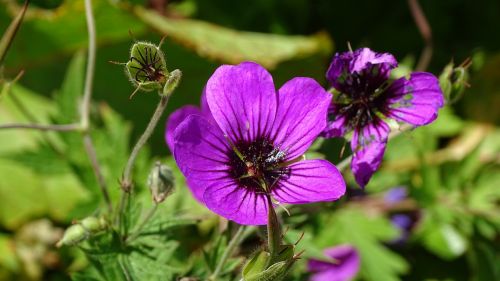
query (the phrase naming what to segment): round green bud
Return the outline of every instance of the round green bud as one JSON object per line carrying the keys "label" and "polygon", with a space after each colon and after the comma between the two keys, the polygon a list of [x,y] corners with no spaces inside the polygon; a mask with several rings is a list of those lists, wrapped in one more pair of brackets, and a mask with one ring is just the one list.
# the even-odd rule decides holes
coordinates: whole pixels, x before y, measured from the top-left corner
{"label": "round green bud", "polygon": [[93,234],[96,233],[105,229],[107,224],[104,218],[88,217],[84,219],[80,222],[80,223],[85,230]]}
{"label": "round green bud", "polygon": [[162,164],[158,160],[155,164],[150,173],[148,177],[148,185],[150,189],[152,195],[153,201],[158,204],[162,202],[173,192],[174,188],[174,177],[172,172],[168,166]]}
{"label": "round green bud", "polygon": [[75,245],[88,238],[88,231],[80,224],[74,224],[67,228],[63,236],[56,244],[57,247],[60,247],[64,245]]}

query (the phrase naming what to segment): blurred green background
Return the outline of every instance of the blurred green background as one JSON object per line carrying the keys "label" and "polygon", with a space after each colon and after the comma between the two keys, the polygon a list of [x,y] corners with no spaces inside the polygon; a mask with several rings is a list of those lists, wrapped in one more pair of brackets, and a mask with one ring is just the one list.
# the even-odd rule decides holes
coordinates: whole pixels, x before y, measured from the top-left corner
{"label": "blurred green background", "polygon": [[[397,231],[387,223],[392,210],[376,211],[374,221],[361,215],[356,207],[358,188],[354,185],[344,208],[331,207],[326,215],[318,215],[308,222],[299,216],[290,218],[291,228],[308,230],[311,234],[304,247],[326,247],[333,243],[350,242],[363,249],[361,280],[500,280],[499,190],[500,116],[500,2],[495,0],[474,1],[456,0],[421,0],[420,4],[432,29],[433,55],[427,70],[438,75],[451,60],[458,65],[468,57],[472,58],[469,85],[461,99],[441,110],[439,119],[433,125],[399,137],[390,143],[382,169],[368,186],[362,200],[377,200],[390,188],[399,185],[407,186],[412,199],[417,205],[419,221],[406,245],[386,248],[386,242],[396,237]],[[166,34],[164,49],[169,69],[183,70],[183,80],[168,106],[166,115],[185,104],[198,104],[204,84],[219,64],[255,60],[270,69],[277,87],[295,76],[311,76],[328,88],[324,75],[334,51],[347,51],[347,41],[355,48],[367,46],[377,51],[393,53],[407,70],[414,68],[425,45],[413,18],[407,1],[256,0],[252,1],[211,0],[143,1],[95,0],[94,5],[98,42],[94,90],[93,121],[96,125],[97,149],[106,168],[106,176],[115,198],[119,191],[117,183],[130,145],[143,131],[157,102],[156,93],[138,93],[132,101],[127,98],[134,89],[127,79],[122,68],[108,61],[126,61],[133,39],[157,42]],[[0,279],[65,280],[64,272],[82,268],[83,258],[69,251],[55,251],[46,242],[40,257],[32,253],[37,248],[28,242],[24,254],[18,243],[36,220],[47,217],[58,227],[64,227],[74,218],[89,215],[96,206],[99,195],[84,155],[74,135],[66,137],[51,133],[43,137],[39,132],[19,131],[0,131]],[[15,94],[39,122],[71,122],[75,117],[82,73],[87,37],[83,0],[33,0],[5,61],[3,70],[4,84],[24,69],[24,77],[5,94],[0,95],[0,123],[31,121],[9,97]],[[142,158],[137,174],[143,179],[154,157],[163,159],[170,154],[164,142],[163,120],[151,140],[148,152]],[[0,4],[0,31],[5,30],[23,1],[2,0]],[[327,140],[316,153],[336,163],[343,143],[339,140]],[[68,158],[55,155],[49,146],[57,146]],[[337,219],[334,226],[322,232],[322,226],[331,223],[332,217]],[[350,230],[366,234],[356,238],[351,237]],[[306,280],[300,272],[293,275],[294,280]],[[196,204],[192,200],[182,204],[191,208]]]}

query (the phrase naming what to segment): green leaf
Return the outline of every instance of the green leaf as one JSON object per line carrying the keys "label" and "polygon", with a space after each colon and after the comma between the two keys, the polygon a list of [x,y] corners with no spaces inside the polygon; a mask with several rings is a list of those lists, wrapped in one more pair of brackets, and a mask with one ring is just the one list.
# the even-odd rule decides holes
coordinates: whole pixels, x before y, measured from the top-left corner
{"label": "green leaf", "polygon": [[254,253],[250,260],[244,265],[242,272],[243,277],[245,280],[264,271],[266,268],[266,266],[270,257],[269,253],[265,251],[257,251],[259,252]]}
{"label": "green leaf", "polygon": [[216,266],[222,257],[223,254],[227,246],[227,237],[223,235],[218,235],[213,244],[208,251],[204,250],[203,251],[205,261],[210,271],[212,272],[215,270]]}
{"label": "green leaf", "polygon": [[[0,204],[0,224],[9,229],[14,229],[18,227],[24,222],[35,216],[43,216],[47,207],[46,195],[40,187],[41,178],[28,168],[18,165],[14,162],[6,160],[0,160],[0,175],[2,179],[0,182],[0,198],[2,198],[2,204]],[[14,193],[12,187],[17,187]]]}
{"label": "green leaf", "polygon": [[[15,123],[27,123],[32,121],[27,118],[17,106],[14,100],[9,96],[11,95],[16,97],[30,112],[36,113],[37,122],[46,124],[50,122],[50,116],[56,109],[52,103],[46,98],[16,83],[12,85],[9,95],[0,97],[0,124]],[[0,155],[37,147],[38,142],[42,139],[42,134],[48,134],[31,130],[0,130]]]}
{"label": "green leaf", "polygon": [[169,263],[173,260],[173,255],[179,244],[175,241],[166,241],[163,239],[159,239],[150,237],[148,238],[143,238],[139,241],[141,246],[136,246],[126,258],[129,261],[131,273],[137,278],[133,280],[152,280],[150,281],[159,280],[174,280],[175,273],[176,274],[184,271],[184,268],[178,266],[174,266]]}
{"label": "green leaf", "polygon": [[423,240],[424,245],[427,249],[436,254],[440,257],[444,259],[450,260],[455,258],[463,254],[467,248],[467,243],[465,239],[452,225],[448,224],[443,224],[441,225],[437,224],[429,228],[425,234]]}
{"label": "green leaf", "polygon": [[178,216],[173,216],[169,218],[157,217],[149,222],[145,227],[144,225],[141,235],[165,235],[165,232],[173,228],[191,225],[193,225],[199,222],[199,220],[193,218]]}
{"label": "green leaf", "polygon": [[79,122],[80,111],[79,106],[83,93],[83,89],[85,73],[85,53],[79,50],[73,57],[66,71],[64,79],[59,93],[55,95],[54,100],[58,108],[57,114],[55,118],[57,122],[61,124]]}
{"label": "green leaf", "polygon": [[498,256],[498,252],[495,252],[495,246],[480,239],[475,239],[470,256],[470,261],[472,264],[471,268],[474,270],[475,276],[474,280],[482,281],[483,280],[500,280],[500,257]]}
{"label": "green leaf", "polygon": [[[78,49],[86,48],[88,43],[88,37],[84,9],[84,1],[80,0],[66,1],[52,13],[48,16],[45,15],[49,12],[31,7],[33,13],[23,21],[23,25],[17,34],[16,39],[16,47],[11,49],[5,62],[13,67],[20,67],[53,60],[54,58],[74,53]],[[146,31],[144,23],[110,3],[110,1],[93,1],[96,31],[98,44],[115,42],[125,40],[130,40],[129,30],[132,30],[136,37]],[[43,42],[43,44],[36,44],[33,42]]]}
{"label": "green leaf", "polygon": [[467,249],[468,243],[463,233],[458,230],[457,223],[463,222],[468,218],[462,215],[457,216],[454,211],[450,206],[454,204],[448,193],[445,198],[439,200],[446,200],[450,203],[445,204],[437,203],[428,207],[425,214],[416,231],[416,236],[422,243],[425,248],[445,260],[452,260],[463,254]]}
{"label": "green leaf", "polygon": [[[288,60],[307,57],[317,54],[330,55],[332,48],[332,42],[326,33],[321,33],[311,36],[290,36],[271,34],[267,34],[234,30],[202,21],[187,19],[174,19],[163,17],[155,12],[138,6],[134,10],[135,14],[147,24],[163,33],[188,48],[192,49],[201,56],[221,61],[225,63],[236,64],[243,61],[254,61],[268,68],[272,68],[281,62]],[[227,47],[231,45],[231,50],[229,53]],[[165,56],[168,62],[168,51]]]}

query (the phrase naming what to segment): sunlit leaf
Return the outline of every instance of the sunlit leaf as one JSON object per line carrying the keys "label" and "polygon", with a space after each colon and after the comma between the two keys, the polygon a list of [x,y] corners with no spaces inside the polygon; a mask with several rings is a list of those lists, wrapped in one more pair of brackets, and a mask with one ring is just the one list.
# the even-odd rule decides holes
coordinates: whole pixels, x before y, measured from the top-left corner
{"label": "sunlit leaf", "polygon": [[[254,61],[268,68],[272,68],[281,62],[288,60],[307,57],[317,54],[329,55],[332,49],[332,41],[326,34],[322,33],[311,36],[290,36],[271,34],[267,34],[234,30],[220,26],[201,21],[189,19],[172,19],[164,17],[152,11],[137,6],[134,10],[135,14],[143,21],[186,47],[194,50],[201,56],[232,64],[236,64],[243,61]],[[168,61],[168,52],[166,60]]]}

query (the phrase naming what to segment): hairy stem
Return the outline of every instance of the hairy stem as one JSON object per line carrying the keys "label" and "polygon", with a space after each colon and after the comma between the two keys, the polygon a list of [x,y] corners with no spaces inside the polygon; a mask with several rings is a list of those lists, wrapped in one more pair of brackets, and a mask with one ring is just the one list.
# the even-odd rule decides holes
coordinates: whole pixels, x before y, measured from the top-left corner
{"label": "hairy stem", "polygon": [[93,80],[95,68],[96,46],[96,32],[91,0],[85,0],[85,9],[88,34],[88,51],[87,64],[84,88],[81,110],[81,127],[83,131],[83,135],[84,147],[89,159],[105,202],[109,212],[112,212],[112,204],[105,179],[104,178],[101,167],[98,160],[90,133],[89,114],[90,116],[90,104],[92,97]]}
{"label": "hairy stem", "polygon": [[160,100],[152,117],[144,132],[139,139],[135,145],[130,155],[124,170],[122,179],[121,184],[122,188],[126,193],[130,192],[132,186],[131,177],[131,173],[137,156],[140,151],[149,139],[158,123],[168,103],[170,95],[162,95]]}
{"label": "hairy stem", "polygon": [[110,214],[112,211],[112,203],[108,192],[106,183],[104,178],[101,172],[101,169],[97,157],[93,144],[92,139],[89,134],[84,134],[83,138],[85,151],[89,157],[95,176],[98,182],[100,188],[103,195],[104,200]]}
{"label": "hairy stem", "polygon": [[234,251],[236,247],[240,244],[244,235],[243,234],[247,231],[245,231],[247,227],[245,226],[240,226],[239,228],[229,243],[222,256],[214,271],[207,280],[211,281],[215,281],[223,269],[225,264]]}
{"label": "hairy stem", "polygon": [[91,0],[85,0],[85,6],[86,18],[88,33],[88,52],[87,65],[83,96],[81,108],[81,122],[83,130],[88,130],[89,124],[89,119],[90,103],[92,96],[92,92],[94,73],[95,67],[96,45],[96,32]]}

